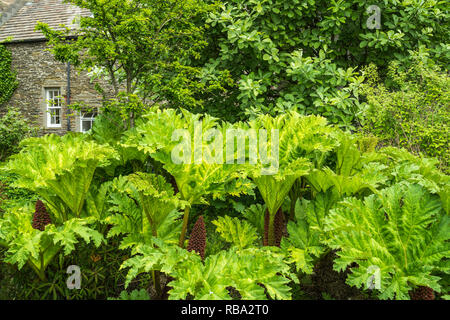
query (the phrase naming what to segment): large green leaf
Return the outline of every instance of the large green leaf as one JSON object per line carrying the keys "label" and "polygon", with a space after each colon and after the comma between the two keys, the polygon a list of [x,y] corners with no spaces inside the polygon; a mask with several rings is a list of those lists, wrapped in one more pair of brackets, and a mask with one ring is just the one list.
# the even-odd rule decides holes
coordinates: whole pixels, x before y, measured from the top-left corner
{"label": "large green leaf", "polygon": [[108,165],[110,159],[117,156],[114,150],[110,147],[97,144],[81,134],[72,133],[62,137],[55,135],[49,135],[38,138],[29,138],[22,142],[23,149],[19,154],[12,156],[10,161],[6,164],[5,169],[16,174],[19,178],[14,182],[15,186],[36,192],[50,207],[58,221],[65,221],[73,216],[79,218],[90,186],[92,181],[94,172],[97,167]]}
{"label": "large green leaf", "polygon": [[113,224],[107,236],[110,237],[121,234],[125,236],[121,243],[121,248],[134,247],[144,244],[150,244],[152,237],[156,236],[161,239],[168,242],[174,242],[176,237],[180,235],[181,225],[178,220],[181,214],[179,210],[184,208],[189,203],[179,199],[179,194],[175,195],[172,187],[162,176],[146,173],[138,172],[128,176],[116,178],[112,184],[112,191],[110,194],[110,204],[112,205],[109,210],[112,214],[104,219],[106,223]]}
{"label": "large green leaf", "polygon": [[228,216],[218,217],[218,219],[211,222],[216,226],[216,231],[220,234],[223,239],[228,242],[231,243],[241,249],[243,249],[252,245],[258,237],[256,228],[246,221],[236,218],[232,218]]}
{"label": "large green leaf", "polygon": [[[275,215],[291,188],[294,182],[300,177],[307,174],[310,169],[310,163],[315,161],[334,148],[336,144],[336,140],[333,135],[335,130],[327,124],[325,118],[314,116],[301,116],[296,113],[292,112],[275,118],[268,116],[262,116],[254,120],[249,122],[249,128],[256,130],[266,130],[268,136],[273,132],[278,132],[278,139],[265,141],[259,141],[259,144],[266,145],[266,150],[271,150],[269,157],[271,163],[275,163],[277,166],[273,172],[263,172],[267,167],[263,162],[259,163],[255,166],[249,168],[249,174],[253,179],[259,190],[267,206],[271,216]],[[264,159],[265,155],[260,152],[259,158]]]}
{"label": "large green leaf", "polygon": [[357,263],[358,267],[352,267],[352,272],[348,276],[348,283],[360,287],[365,285],[376,269],[379,276],[379,297],[383,299],[409,299],[408,291],[417,286],[428,286],[440,292],[439,278],[432,272],[441,270],[445,271],[441,266],[441,259],[449,259],[450,253],[449,241],[450,233],[449,216],[443,212],[441,204],[438,197],[429,193],[426,189],[416,184],[398,184],[367,197],[363,200],[349,198],[345,200],[326,218],[326,229],[329,233],[330,237],[327,243],[333,248],[340,249],[335,265],[336,270],[343,270],[352,263]]}
{"label": "large green leaf", "polygon": [[224,149],[225,142],[220,140],[209,142],[202,136],[212,129],[224,136],[224,129],[215,118],[206,115],[194,114],[182,109],[180,113],[172,109],[160,110],[156,109],[146,114],[144,118],[129,135],[124,145],[134,147],[164,164],[164,168],[175,178],[177,186],[182,198],[192,204],[201,203],[206,203],[206,195],[215,198],[219,198],[228,193],[235,195],[251,192],[252,184],[246,180],[241,168],[238,166],[226,163],[224,157],[222,161],[207,161],[207,155],[219,155]]}
{"label": "large green leaf", "polygon": [[231,287],[237,290],[243,299],[267,299],[265,288],[270,297],[276,299],[291,299],[290,288],[287,284],[290,278],[295,276],[291,274],[282,254],[269,250],[252,248],[241,250],[234,248],[228,251],[221,251],[214,255],[207,257],[203,263],[198,255],[175,246],[169,246],[156,240],[158,247],[142,246],[137,251],[137,255],[125,261],[121,268],[129,268],[126,285],[140,273],[152,270],[160,270],[174,278],[168,285],[172,288],[169,292],[169,299],[186,299],[189,295],[197,299],[221,299],[232,299],[228,290]]}

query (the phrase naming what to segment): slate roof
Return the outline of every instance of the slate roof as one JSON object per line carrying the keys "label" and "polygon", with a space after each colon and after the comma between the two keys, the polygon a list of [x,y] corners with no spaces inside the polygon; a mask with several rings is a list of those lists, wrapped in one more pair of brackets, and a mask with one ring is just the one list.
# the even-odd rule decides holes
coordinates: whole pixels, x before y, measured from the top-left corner
{"label": "slate roof", "polygon": [[58,25],[62,24],[73,27],[72,22],[76,17],[83,16],[87,16],[91,13],[89,11],[63,2],[63,0],[30,0],[24,3],[21,8],[1,25],[0,26],[0,41],[2,41],[9,37],[13,37],[11,42],[28,41],[45,40],[44,35],[40,32],[35,30],[36,22],[38,21],[46,23],[53,29],[63,29]]}

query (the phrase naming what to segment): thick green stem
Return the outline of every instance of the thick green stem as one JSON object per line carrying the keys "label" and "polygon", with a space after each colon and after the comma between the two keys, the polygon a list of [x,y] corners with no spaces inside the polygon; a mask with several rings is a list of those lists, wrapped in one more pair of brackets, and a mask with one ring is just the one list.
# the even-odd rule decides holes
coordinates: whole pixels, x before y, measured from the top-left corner
{"label": "thick green stem", "polygon": [[40,270],[29,260],[28,259],[28,264],[35,272],[38,276],[40,280],[42,280]]}
{"label": "thick green stem", "polygon": [[[157,298],[160,298],[162,293],[160,277],[160,271],[158,270],[153,270],[152,273],[153,283],[157,296]],[[156,227],[155,225],[150,218],[150,215],[147,214],[148,217],[151,224],[152,231],[152,235],[156,238],[158,236]]]}
{"label": "thick green stem", "polygon": [[152,231],[152,235],[155,237],[157,237],[157,230],[154,221],[152,220],[150,215],[148,211],[144,209],[144,213],[147,220],[149,224]]}
{"label": "thick green stem", "polygon": [[295,220],[295,208],[296,202],[298,198],[296,195],[295,197],[291,197],[290,209],[290,213],[289,218],[292,222],[293,221]]}
{"label": "thick green stem", "polygon": [[45,270],[40,270],[39,274],[38,274],[41,281],[46,282],[46,279]]}
{"label": "thick green stem", "polygon": [[183,223],[181,232],[179,240],[179,245],[182,249],[184,246],[184,242],[187,229],[188,221],[189,217],[189,213],[190,207],[188,206],[186,206],[184,215],[183,219]]}
{"label": "thick green stem", "polygon": [[44,258],[43,253],[40,253],[39,261],[36,262],[39,263],[40,267],[38,268],[35,264],[30,261],[32,260],[28,260],[28,264],[35,272],[38,276],[41,281],[46,281],[46,278],[44,264]]}
{"label": "thick green stem", "polygon": [[44,253],[45,252],[41,252],[40,257],[40,277],[42,281],[46,280],[45,271]]}

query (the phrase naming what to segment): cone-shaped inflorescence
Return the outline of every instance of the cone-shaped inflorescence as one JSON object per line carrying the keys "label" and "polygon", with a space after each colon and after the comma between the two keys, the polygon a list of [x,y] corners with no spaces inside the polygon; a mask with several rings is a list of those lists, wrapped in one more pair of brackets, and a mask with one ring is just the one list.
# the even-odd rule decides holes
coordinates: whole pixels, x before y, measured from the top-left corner
{"label": "cone-shaped inflorescence", "polygon": [[[284,225],[284,215],[280,207],[279,209],[275,215],[274,220],[274,230],[275,242],[273,245],[280,247],[281,239],[283,235]],[[263,245],[268,247],[269,243],[269,228],[270,218],[268,210],[266,210],[264,220],[264,232]]]}
{"label": "cone-shaped inflorescence", "polygon": [[203,261],[205,255],[206,241],[206,231],[203,216],[200,216],[197,220],[191,232],[190,236],[187,250],[190,251],[194,250],[195,251],[200,254],[200,255]]}
{"label": "cone-shaped inflorescence", "polygon": [[434,292],[433,289],[430,288],[425,286],[420,286],[415,289],[416,290],[410,291],[410,296],[412,300],[434,300],[435,298]]}
{"label": "cone-shaped inflorescence", "polygon": [[44,204],[41,200],[37,200],[34,213],[32,225],[33,228],[42,231],[44,231],[46,225],[51,224],[51,219],[49,213],[48,213]]}

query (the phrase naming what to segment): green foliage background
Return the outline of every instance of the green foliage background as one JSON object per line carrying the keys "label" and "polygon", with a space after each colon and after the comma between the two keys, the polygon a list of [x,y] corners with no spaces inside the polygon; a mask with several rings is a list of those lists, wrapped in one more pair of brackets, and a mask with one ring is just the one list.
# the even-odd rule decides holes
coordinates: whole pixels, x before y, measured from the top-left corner
{"label": "green foliage background", "polygon": [[448,165],[450,158],[450,138],[449,134],[450,112],[450,78],[447,72],[433,62],[426,51],[412,52],[412,64],[406,67],[397,61],[393,61],[389,66],[386,81],[381,82],[375,65],[370,65],[363,72],[367,80],[362,87],[362,93],[367,101],[368,107],[362,131],[379,137],[383,144],[403,147],[416,154],[422,153],[427,156],[438,158],[442,169],[448,172]]}

